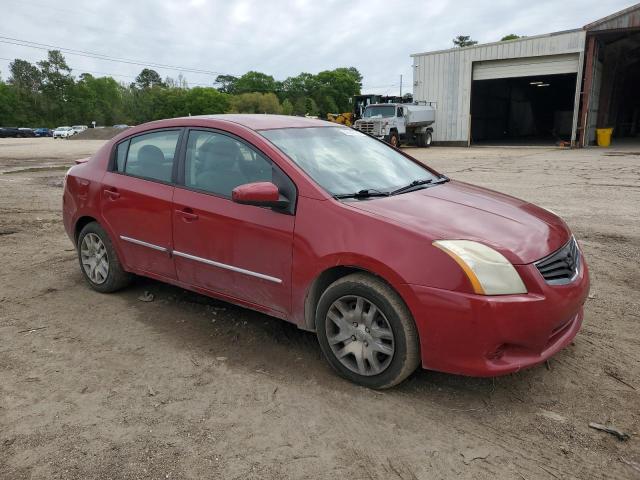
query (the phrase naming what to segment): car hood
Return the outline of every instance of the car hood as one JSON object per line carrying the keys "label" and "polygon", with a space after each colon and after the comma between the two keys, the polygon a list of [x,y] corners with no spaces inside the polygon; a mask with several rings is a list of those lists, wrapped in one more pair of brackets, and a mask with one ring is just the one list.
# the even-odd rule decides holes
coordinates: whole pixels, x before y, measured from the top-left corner
{"label": "car hood", "polygon": [[399,195],[359,201],[349,202],[351,207],[388,219],[424,235],[431,241],[445,239],[463,239],[477,241],[492,247],[501,253],[514,264],[526,264],[536,261],[561,247],[567,242],[571,234],[563,220],[549,211],[513,197],[461,182],[451,181],[446,183]]}

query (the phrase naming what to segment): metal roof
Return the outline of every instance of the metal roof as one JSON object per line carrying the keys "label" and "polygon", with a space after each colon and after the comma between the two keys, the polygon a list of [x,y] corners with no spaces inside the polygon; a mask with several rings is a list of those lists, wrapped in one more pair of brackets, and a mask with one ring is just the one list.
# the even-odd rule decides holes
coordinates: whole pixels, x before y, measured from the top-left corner
{"label": "metal roof", "polygon": [[462,51],[493,46],[507,43],[524,41],[534,39],[540,39],[582,30],[595,31],[622,29],[640,27],[640,3],[634,5],[588,24],[581,28],[519,38],[519,39],[478,44],[465,47],[455,47],[446,49],[417,53],[409,55],[412,57],[435,54],[457,51]]}
{"label": "metal roof", "polygon": [[586,25],[583,28],[588,31],[596,31],[620,29],[625,29],[629,28],[640,27],[640,3],[639,3]]}
{"label": "metal roof", "polygon": [[574,29],[531,36],[522,37],[517,39],[504,41],[499,41],[474,45],[465,47],[455,47],[447,49],[410,54],[410,57],[415,57],[419,56],[452,52],[458,52],[480,48],[491,47],[491,46],[508,44],[531,40],[534,39],[539,39],[562,35],[569,33],[582,31],[582,27],[577,29]]}

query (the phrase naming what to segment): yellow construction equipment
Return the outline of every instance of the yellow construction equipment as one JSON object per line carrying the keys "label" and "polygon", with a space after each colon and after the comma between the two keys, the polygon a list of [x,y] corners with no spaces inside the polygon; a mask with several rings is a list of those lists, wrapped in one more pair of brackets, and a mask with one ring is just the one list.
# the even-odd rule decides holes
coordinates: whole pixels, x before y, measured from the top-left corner
{"label": "yellow construction equipment", "polygon": [[352,126],[353,120],[353,112],[346,112],[338,114],[328,113],[327,116],[327,120],[335,123],[342,124],[348,126]]}

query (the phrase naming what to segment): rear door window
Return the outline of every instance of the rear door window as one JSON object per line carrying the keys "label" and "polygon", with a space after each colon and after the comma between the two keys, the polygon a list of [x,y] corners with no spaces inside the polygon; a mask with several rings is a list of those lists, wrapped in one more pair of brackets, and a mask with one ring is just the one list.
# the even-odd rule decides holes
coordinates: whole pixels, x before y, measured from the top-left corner
{"label": "rear door window", "polygon": [[[131,138],[124,168],[124,173],[135,176],[151,180],[155,180],[168,183],[172,181],[173,164],[176,153],[180,132],[179,130],[168,130],[155,132],[141,135]],[[119,172],[120,170],[119,159],[120,151],[117,151]]]}

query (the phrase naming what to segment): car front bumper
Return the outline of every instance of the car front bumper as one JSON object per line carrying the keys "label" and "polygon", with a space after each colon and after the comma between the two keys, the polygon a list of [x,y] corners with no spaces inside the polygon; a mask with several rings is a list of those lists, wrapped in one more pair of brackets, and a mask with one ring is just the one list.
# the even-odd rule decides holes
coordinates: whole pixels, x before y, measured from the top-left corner
{"label": "car front bumper", "polygon": [[534,265],[515,266],[528,288],[528,294],[493,296],[484,296],[413,285],[405,285],[409,307],[414,315],[420,338],[422,366],[427,369],[472,376],[496,376],[511,373],[543,362],[569,344],[580,329],[583,319],[583,305],[589,293],[588,267],[582,257],[579,272],[574,281],[567,285],[551,286],[546,283]]}

